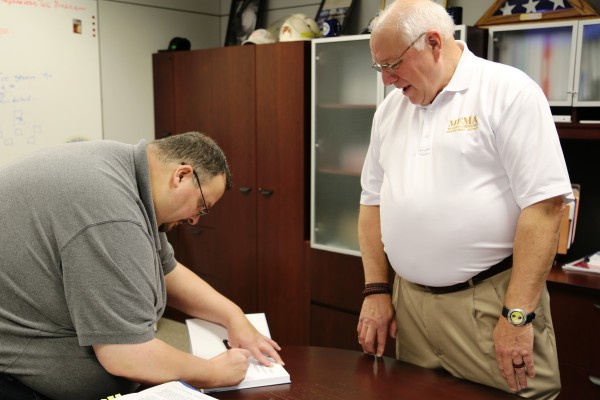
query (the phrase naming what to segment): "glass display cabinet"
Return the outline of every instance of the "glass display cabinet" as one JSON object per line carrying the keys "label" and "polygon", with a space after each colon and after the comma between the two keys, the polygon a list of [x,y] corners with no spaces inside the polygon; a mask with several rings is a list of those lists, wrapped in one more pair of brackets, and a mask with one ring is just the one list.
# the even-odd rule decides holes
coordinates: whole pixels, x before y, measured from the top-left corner
{"label": "glass display cabinet", "polygon": [[600,19],[595,19],[591,20],[583,20],[578,22],[578,31],[576,67],[576,71],[574,87],[577,88],[573,104],[574,106],[585,107],[596,107],[600,106]]}
{"label": "glass display cabinet", "polygon": [[[488,59],[517,67],[526,73],[539,84],[546,95],[555,115],[555,122],[578,123],[600,123],[600,118],[596,117],[597,109],[600,104],[600,19],[587,19],[556,22],[519,24],[495,26],[489,27]],[[576,107],[578,112],[571,112],[575,109],[564,107]],[[570,119],[573,115],[575,120]]]}
{"label": "glass display cabinet", "polygon": [[369,35],[345,36],[312,40],[312,109],[311,122],[312,126],[311,213],[311,247],[353,255],[359,255],[357,224],[361,188],[360,176],[369,141],[372,120],[377,105],[383,98],[383,87],[379,74],[370,67],[372,63],[369,45]]}

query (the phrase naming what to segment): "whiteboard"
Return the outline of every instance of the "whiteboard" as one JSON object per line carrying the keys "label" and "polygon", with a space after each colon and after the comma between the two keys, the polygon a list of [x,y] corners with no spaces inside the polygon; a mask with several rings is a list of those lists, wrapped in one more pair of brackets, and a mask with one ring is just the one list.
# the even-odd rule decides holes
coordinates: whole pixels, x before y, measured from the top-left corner
{"label": "whiteboard", "polygon": [[49,145],[73,141],[102,139],[102,117],[97,10],[97,0],[0,0],[0,164]]}

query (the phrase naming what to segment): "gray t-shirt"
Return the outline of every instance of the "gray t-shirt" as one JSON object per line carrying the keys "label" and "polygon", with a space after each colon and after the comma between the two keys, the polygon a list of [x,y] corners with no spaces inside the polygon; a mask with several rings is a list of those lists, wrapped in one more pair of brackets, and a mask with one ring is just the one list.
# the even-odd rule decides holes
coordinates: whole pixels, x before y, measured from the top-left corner
{"label": "gray t-shirt", "polygon": [[2,223],[0,233],[0,372],[7,373],[50,398],[71,399],[99,399],[115,393],[127,393],[138,385],[107,373],[96,358],[91,345],[105,343],[117,344],[146,342],[154,337],[153,327],[165,309],[166,295],[164,276],[177,264],[165,234],[158,231],[151,192],[145,141],[132,145],[106,141],[94,141],[54,146],[31,155],[0,169],[0,212]]}

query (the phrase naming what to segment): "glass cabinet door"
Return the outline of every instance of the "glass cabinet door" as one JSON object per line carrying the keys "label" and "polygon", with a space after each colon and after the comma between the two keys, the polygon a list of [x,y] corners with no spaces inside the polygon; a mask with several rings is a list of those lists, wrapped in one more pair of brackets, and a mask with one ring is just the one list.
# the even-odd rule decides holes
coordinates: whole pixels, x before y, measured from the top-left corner
{"label": "glass cabinet door", "polygon": [[573,100],[576,41],[577,37],[576,27],[577,21],[495,26],[489,28],[489,39],[488,58],[494,61],[513,66],[522,70],[538,83],[544,92],[551,106],[571,106]]}
{"label": "glass cabinet door", "polygon": [[357,224],[361,188],[360,176],[369,141],[372,121],[376,106],[383,93],[380,75],[372,69],[368,34],[344,37],[316,39],[312,41],[312,100],[311,221],[311,247],[348,254],[359,255]]}
{"label": "glass cabinet door", "polygon": [[578,38],[577,48],[578,52],[575,87],[577,89],[574,102],[574,106],[600,106],[600,19],[579,21]]}

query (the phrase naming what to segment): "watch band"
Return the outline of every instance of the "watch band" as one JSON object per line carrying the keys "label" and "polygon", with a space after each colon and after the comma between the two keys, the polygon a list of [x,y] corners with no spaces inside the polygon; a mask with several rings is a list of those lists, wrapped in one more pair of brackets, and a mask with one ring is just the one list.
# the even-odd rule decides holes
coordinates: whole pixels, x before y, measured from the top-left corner
{"label": "watch band", "polygon": [[532,322],[535,318],[535,312],[527,313],[523,310],[518,308],[509,309],[503,305],[502,313],[502,317],[503,315],[508,321],[508,322],[514,326],[523,326],[528,324]]}

